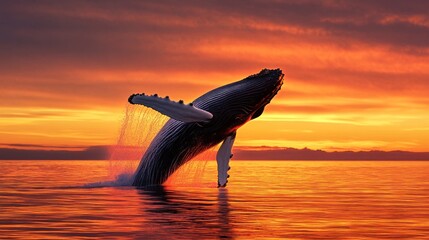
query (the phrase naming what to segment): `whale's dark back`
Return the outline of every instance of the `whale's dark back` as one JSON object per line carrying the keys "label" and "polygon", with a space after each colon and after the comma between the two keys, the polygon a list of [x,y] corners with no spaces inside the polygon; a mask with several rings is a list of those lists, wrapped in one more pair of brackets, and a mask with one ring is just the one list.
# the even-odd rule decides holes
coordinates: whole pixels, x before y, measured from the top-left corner
{"label": "whale's dark back", "polygon": [[[253,114],[259,109],[262,109],[277,92],[280,85],[278,79],[283,76],[280,70],[271,70],[267,73],[273,75],[261,80],[261,76],[254,75],[240,81],[229,84],[215,89],[206,93],[193,101],[194,106],[207,111],[213,114],[213,118],[207,123],[185,123],[172,119],[168,121],[156,136],[146,151],[135,174],[133,186],[141,186],[161,184],[176,170],[182,165],[200,153],[216,145],[242,125],[251,119]],[[270,79],[275,78],[275,81]]]}

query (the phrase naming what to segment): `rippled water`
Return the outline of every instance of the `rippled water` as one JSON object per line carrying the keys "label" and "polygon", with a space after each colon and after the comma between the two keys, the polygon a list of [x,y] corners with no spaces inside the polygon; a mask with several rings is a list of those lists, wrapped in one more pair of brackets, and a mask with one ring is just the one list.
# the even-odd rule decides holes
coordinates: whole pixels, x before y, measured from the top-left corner
{"label": "rippled water", "polygon": [[429,239],[429,162],[363,162],[245,161],[232,161],[230,184],[226,189],[216,189],[215,184],[216,175],[214,162],[209,162],[205,170],[207,174],[196,184],[172,184],[168,186],[148,189],[138,189],[131,187],[108,187],[88,188],[83,185],[105,180],[108,175],[108,161],[0,161],[0,238],[43,239],[89,238],[170,239],[217,239],[222,238],[245,239],[270,239],[274,238],[295,239]]}

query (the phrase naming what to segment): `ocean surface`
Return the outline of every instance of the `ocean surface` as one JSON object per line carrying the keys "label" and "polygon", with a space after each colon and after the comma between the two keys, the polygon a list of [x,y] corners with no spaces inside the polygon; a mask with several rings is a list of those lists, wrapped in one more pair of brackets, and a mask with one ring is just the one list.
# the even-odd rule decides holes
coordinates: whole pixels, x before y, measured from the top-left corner
{"label": "ocean surface", "polygon": [[313,239],[429,239],[429,162],[397,161],[370,162],[366,161],[232,161],[229,184],[224,190],[216,188],[215,162],[200,164],[197,174],[177,176],[164,187],[141,189],[122,185],[126,180],[108,182],[112,176],[111,161],[0,161],[0,239],[86,239],[90,238],[111,239]]}

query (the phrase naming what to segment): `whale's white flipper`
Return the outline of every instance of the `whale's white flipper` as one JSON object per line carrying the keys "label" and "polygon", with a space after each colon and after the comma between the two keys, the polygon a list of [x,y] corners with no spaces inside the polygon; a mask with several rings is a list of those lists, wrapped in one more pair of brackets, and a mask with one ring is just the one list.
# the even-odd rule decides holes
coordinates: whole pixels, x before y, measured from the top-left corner
{"label": "whale's white flipper", "polygon": [[218,187],[225,187],[227,182],[227,178],[229,177],[228,173],[227,173],[229,169],[229,162],[232,156],[232,149],[233,145],[236,135],[236,131],[235,131],[227,137],[222,144],[218,151],[216,156],[218,172]]}
{"label": "whale's white flipper", "polygon": [[150,96],[143,94],[134,94],[129,97],[129,102],[133,104],[140,104],[151,108],[169,117],[182,122],[206,122],[210,120],[213,116],[211,113],[196,107],[191,103],[186,106],[182,100],[178,102],[171,101],[168,96],[164,98],[161,98],[156,94]]}

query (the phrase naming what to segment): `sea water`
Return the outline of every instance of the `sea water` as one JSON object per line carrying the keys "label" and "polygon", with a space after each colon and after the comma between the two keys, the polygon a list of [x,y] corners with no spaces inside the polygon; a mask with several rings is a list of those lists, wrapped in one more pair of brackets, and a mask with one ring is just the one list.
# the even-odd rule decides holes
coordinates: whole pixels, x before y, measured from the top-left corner
{"label": "sea water", "polygon": [[0,239],[86,239],[92,237],[106,239],[217,239],[221,238],[234,239],[429,239],[429,162],[401,161],[231,161],[230,179],[227,188],[216,188],[216,165],[211,160],[206,164],[201,178],[196,181],[170,181],[165,187],[141,188],[122,186],[110,178],[109,161],[0,161]]}

